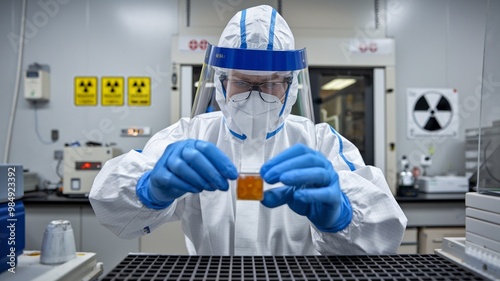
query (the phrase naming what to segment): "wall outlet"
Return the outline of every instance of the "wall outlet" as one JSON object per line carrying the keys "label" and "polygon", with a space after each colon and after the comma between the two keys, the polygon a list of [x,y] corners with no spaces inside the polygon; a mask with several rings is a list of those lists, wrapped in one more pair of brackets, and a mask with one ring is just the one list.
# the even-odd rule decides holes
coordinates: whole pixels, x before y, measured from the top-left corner
{"label": "wall outlet", "polygon": [[59,133],[57,129],[53,129],[51,132],[51,138],[53,142],[56,142],[59,138]]}
{"label": "wall outlet", "polygon": [[54,159],[57,160],[62,160],[63,158],[63,150],[55,150],[54,153]]}

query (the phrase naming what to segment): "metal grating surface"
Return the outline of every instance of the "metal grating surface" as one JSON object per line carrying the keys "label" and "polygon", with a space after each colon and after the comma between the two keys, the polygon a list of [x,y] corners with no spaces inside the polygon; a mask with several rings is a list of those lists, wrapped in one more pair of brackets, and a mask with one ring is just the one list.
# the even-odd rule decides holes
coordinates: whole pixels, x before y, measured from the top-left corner
{"label": "metal grating surface", "polygon": [[146,280],[150,281],[165,280],[266,280],[270,281],[277,280],[401,280],[482,280],[481,278],[446,260],[436,255],[418,255],[352,256],[186,256],[168,255],[130,254],[101,280],[105,281],[118,280]]}

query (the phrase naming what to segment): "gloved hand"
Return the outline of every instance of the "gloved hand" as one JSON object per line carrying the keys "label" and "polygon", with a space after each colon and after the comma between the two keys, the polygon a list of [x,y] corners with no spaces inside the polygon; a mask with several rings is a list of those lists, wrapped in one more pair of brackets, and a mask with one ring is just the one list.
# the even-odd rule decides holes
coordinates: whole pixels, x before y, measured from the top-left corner
{"label": "gloved hand", "polygon": [[281,182],[286,186],[270,189],[264,193],[263,205],[272,208],[287,204],[296,213],[307,217],[321,232],[337,232],[348,226],[352,218],[352,211],[349,200],[340,189],[338,175],[330,163],[321,153],[301,144],[298,144],[286,150],[267,162],[261,167],[260,174],[263,180],[270,184]]}
{"label": "gloved hand", "polygon": [[165,150],[163,154],[152,170],[145,173],[140,179],[136,188],[136,192],[143,203],[150,208],[159,209],[166,208],[177,198],[188,192],[194,193],[198,193],[204,190],[213,191],[218,190],[227,191],[229,187],[227,179],[235,180],[238,175],[237,169],[227,156],[213,144],[205,141],[189,139],[170,144]]}

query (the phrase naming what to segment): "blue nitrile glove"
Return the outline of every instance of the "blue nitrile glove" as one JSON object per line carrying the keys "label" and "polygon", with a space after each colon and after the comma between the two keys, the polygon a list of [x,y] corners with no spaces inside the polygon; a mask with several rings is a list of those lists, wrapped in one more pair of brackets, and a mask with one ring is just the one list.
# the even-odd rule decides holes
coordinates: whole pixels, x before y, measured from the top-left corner
{"label": "blue nitrile glove", "polygon": [[263,205],[272,208],[287,204],[296,213],[307,217],[321,232],[337,232],[347,227],[352,220],[352,210],[348,198],[340,189],[338,175],[330,163],[321,153],[301,144],[298,144],[284,151],[264,164],[260,170],[260,174],[264,181],[270,184],[281,182],[286,186],[269,189],[264,194]]}
{"label": "blue nitrile glove", "polygon": [[170,144],[165,150],[163,154],[152,170],[145,173],[140,179],[136,188],[136,192],[144,205],[154,209],[160,209],[168,207],[175,199],[188,192],[194,193],[198,193],[204,190],[213,191],[218,190],[227,191],[229,187],[227,179],[235,180],[238,175],[237,169],[226,155],[213,144],[205,141],[189,139]]}

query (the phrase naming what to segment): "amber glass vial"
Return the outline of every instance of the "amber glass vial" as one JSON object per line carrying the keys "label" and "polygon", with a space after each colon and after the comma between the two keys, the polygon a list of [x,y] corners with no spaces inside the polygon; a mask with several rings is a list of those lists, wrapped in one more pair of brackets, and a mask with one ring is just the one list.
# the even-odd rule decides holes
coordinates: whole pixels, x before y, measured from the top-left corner
{"label": "amber glass vial", "polygon": [[242,200],[263,200],[263,181],[258,174],[240,174],[237,180],[237,199]]}

